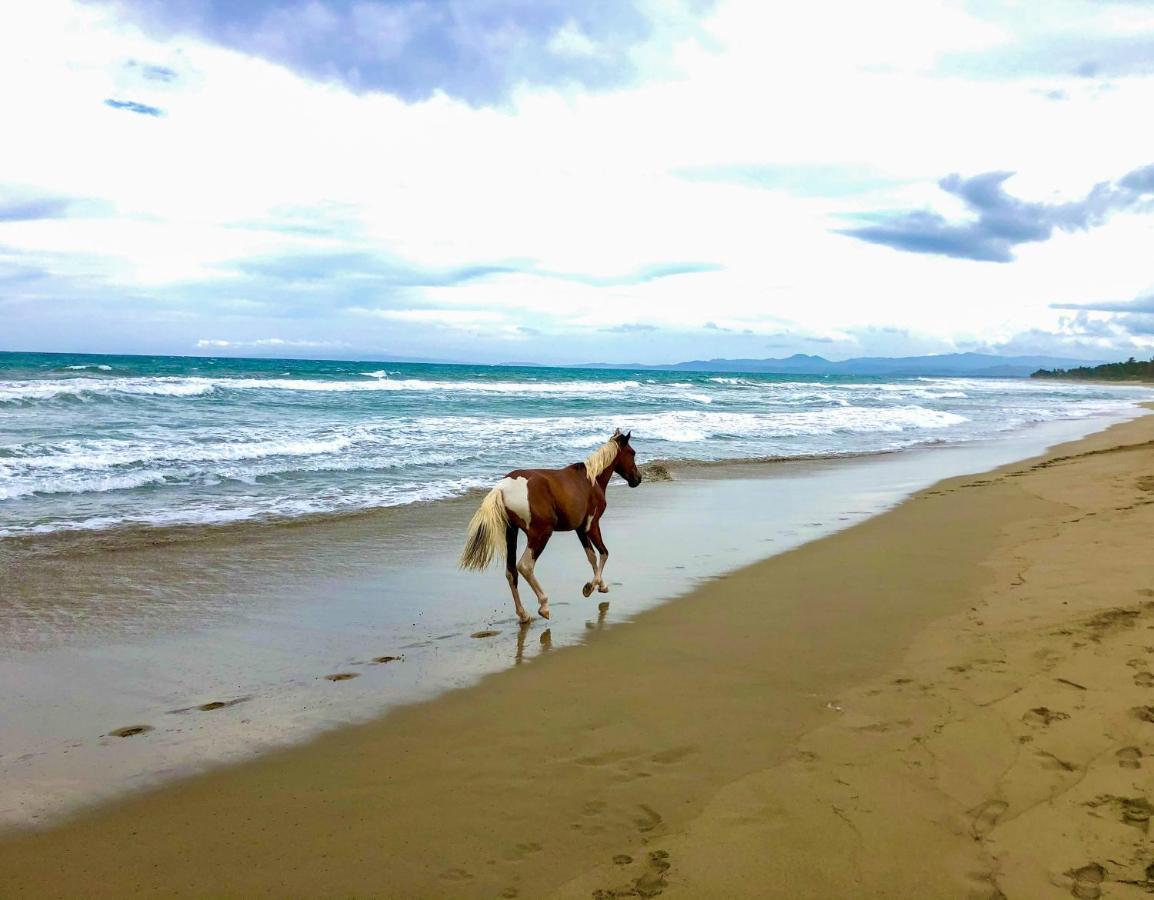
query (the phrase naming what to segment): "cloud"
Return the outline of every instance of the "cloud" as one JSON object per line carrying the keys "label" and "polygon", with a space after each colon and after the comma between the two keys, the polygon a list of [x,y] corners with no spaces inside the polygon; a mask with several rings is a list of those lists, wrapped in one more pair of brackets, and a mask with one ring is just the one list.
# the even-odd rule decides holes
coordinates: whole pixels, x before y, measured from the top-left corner
{"label": "cloud", "polygon": [[1133,313],[1147,312],[1154,313],[1154,294],[1150,294],[1131,301],[1098,301],[1083,303],[1053,303],[1049,306],[1054,309]]}
{"label": "cloud", "polygon": [[622,323],[601,328],[600,331],[611,333],[645,333],[658,331],[655,325],[644,323]]}
{"label": "cloud", "polygon": [[149,80],[170,83],[174,81],[179,77],[177,72],[173,69],[165,66],[155,65],[139,64],[141,73],[143,77]]}
{"label": "cloud", "polygon": [[[155,34],[192,33],[208,41],[280,64],[309,78],[339,82],[356,91],[381,91],[412,101],[424,100],[439,91],[477,105],[499,103],[519,84],[576,83],[593,89],[628,83],[636,74],[632,51],[656,33],[653,7],[641,0],[408,0],[246,0],[237,3],[214,0],[98,0],[129,16]],[[690,11],[711,7],[712,0],[689,0]]]}
{"label": "cloud", "polygon": [[1111,339],[1121,336],[1142,337],[1154,335],[1154,294],[1148,294],[1129,301],[1095,301],[1083,303],[1051,303],[1050,308],[1076,311],[1075,316],[1062,320],[1066,326],[1085,334]]}
{"label": "cloud", "polygon": [[66,217],[71,203],[68,199],[55,197],[7,198],[0,196],[0,222],[15,222],[62,218]]}
{"label": "cloud", "polygon": [[298,340],[289,340],[278,338],[266,338],[246,341],[241,341],[217,339],[201,339],[196,341],[195,345],[196,349],[233,349],[266,348],[304,349],[337,349],[350,346],[346,343],[338,341]]}
{"label": "cloud", "polygon": [[1039,76],[1071,76],[1088,79],[1147,75],[1154,71],[1154,57],[1151,53],[1152,33],[1148,26],[1143,28],[1132,21],[1124,33],[1058,34],[1037,33],[1024,35],[1000,48],[974,53],[947,54],[938,64],[940,74],[973,78],[1035,78]]}
{"label": "cloud", "polygon": [[134,101],[109,98],[104,100],[105,105],[113,108],[153,117],[163,117],[164,111],[156,107]]}
{"label": "cloud", "polygon": [[898,184],[897,180],[865,166],[822,164],[778,164],[731,163],[689,166],[678,169],[675,174],[688,181],[711,182],[775,190],[786,191],[797,196],[832,197],[847,196]]}
{"label": "cloud", "polygon": [[926,210],[876,215],[877,224],[838,230],[843,234],[908,252],[932,254],[989,262],[1010,262],[1017,244],[1047,241],[1056,229],[1071,232],[1099,226],[1114,212],[1138,207],[1150,195],[1154,195],[1154,169],[1152,165],[1131,172],[1114,183],[1104,182],[1095,185],[1083,199],[1064,203],[1023,202],[1005,192],[1003,185],[1014,173],[1002,171],[989,172],[966,178],[954,173],[940,180],[939,187],[963,201],[978,218],[963,222],[951,222],[938,213]]}
{"label": "cloud", "polygon": [[356,251],[347,252],[293,254],[244,260],[235,264],[235,269],[247,275],[256,276],[282,282],[310,282],[337,279],[352,279],[369,280],[395,286],[449,286],[479,279],[492,275],[524,271],[517,262],[486,265],[467,265],[442,269],[422,268],[406,264],[383,255]]}
{"label": "cloud", "polygon": [[523,270],[544,277],[601,287],[638,285],[676,276],[720,271],[725,267],[714,263],[684,262],[650,264],[619,274],[601,276],[533,269]]}
{"label": "cloud", "polygon": [[444,268],[422,267],[406,263],[382,254],[350,250],[350,252],[293,254],[242,260],[233,267],[247,275],[279,282],[327,282],[336,279],[368,285],[400,288],[421,287],[451,287],[503,275],[526,275],[599,287],[634,286],[683,275],[720,271],[723,267],[715,263],[681,262],[654,263],[621,273],[606,275],[597,275],[541,269],[533,260],[514,259]]}

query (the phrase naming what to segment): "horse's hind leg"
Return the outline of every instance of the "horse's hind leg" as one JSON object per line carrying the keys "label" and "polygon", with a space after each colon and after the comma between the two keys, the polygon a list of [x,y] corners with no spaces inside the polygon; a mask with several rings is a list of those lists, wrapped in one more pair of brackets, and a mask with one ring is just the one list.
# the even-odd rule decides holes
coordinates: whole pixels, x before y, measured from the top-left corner
{"label": "horse's hind leg", "polygon": [[518,585],[518,570],[515,562],[518,536],[518,530],[517,526],[509,524],[506,529],[506,576],[513,598],[516,613],[520,622],[524,624],[530,621],[531,617],[526,613],[519,596]]}
{"label": "horse's hind leg", "polygon": [[603,578],[603,572],[609,554],[601,536],[599,521],[594,521],[589,530],[589,537],[599,553],[599,558],[595,567],[595,573],[593,581],[596,585],[598,592],[605,593],[609,592],[609,588]]}
{"label": "horse's hind leg", "polygon": [[585,552],[593,573],[593,579],[585,584],[582,589],[582,593],[584,597],[589,597],[597,585],[597,560],[588,535],[585,529],[581,528],[576,532],[579,540]]}
{"label": "horse's hind leg", "polygon": [[534,573],[535,563],[543,551],[552,533],[552,529],[538,531],[531,528],[528,534],[528,545],[517,565],[519,572],[526,578],[537,597],[539,606],[538,611],[543,618],[550,619],[550,613],[548,607],[548,597],[537,580]]}

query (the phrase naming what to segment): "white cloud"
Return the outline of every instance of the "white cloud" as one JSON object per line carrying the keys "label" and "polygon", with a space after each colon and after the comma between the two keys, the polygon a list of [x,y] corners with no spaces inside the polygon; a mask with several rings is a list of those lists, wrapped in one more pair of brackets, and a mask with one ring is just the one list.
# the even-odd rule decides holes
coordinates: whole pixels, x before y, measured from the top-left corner
{"label": "white cloud", "polygon": [[195,344],[196,349],[236,349],[259,348],[312,349],[338,349],[351,346],[345,342],[329,341],[291,340],[276,338],[267,338],[263,339],[249,340],[198,339]]}

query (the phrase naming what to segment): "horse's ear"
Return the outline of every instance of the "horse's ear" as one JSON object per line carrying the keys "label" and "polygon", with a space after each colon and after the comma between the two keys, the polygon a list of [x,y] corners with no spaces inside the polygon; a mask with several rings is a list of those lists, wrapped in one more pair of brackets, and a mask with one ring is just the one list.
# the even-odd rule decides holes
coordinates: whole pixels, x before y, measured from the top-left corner
{"label": "horse's ear", "polygon": [[622,435],[619,428],[616,428],[613,434],[609,440],[615,440],[621,437]]}
{"label": "horse's ear", "polygon": [[631,436],[631,430],[625,434],[623,438],[623,443],[628,444],[630,440]]}

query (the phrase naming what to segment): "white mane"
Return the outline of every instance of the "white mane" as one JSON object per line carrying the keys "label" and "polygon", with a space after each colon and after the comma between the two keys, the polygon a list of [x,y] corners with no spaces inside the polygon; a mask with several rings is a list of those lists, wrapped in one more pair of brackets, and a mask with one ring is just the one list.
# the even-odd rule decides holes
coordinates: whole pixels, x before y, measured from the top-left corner
{"label": "white mane", "polygon": [[594,483],[598,476],[615,461],[620,448],[615,438],[616,434],[609,440],[589,455],[584,462],[589,480]]}

